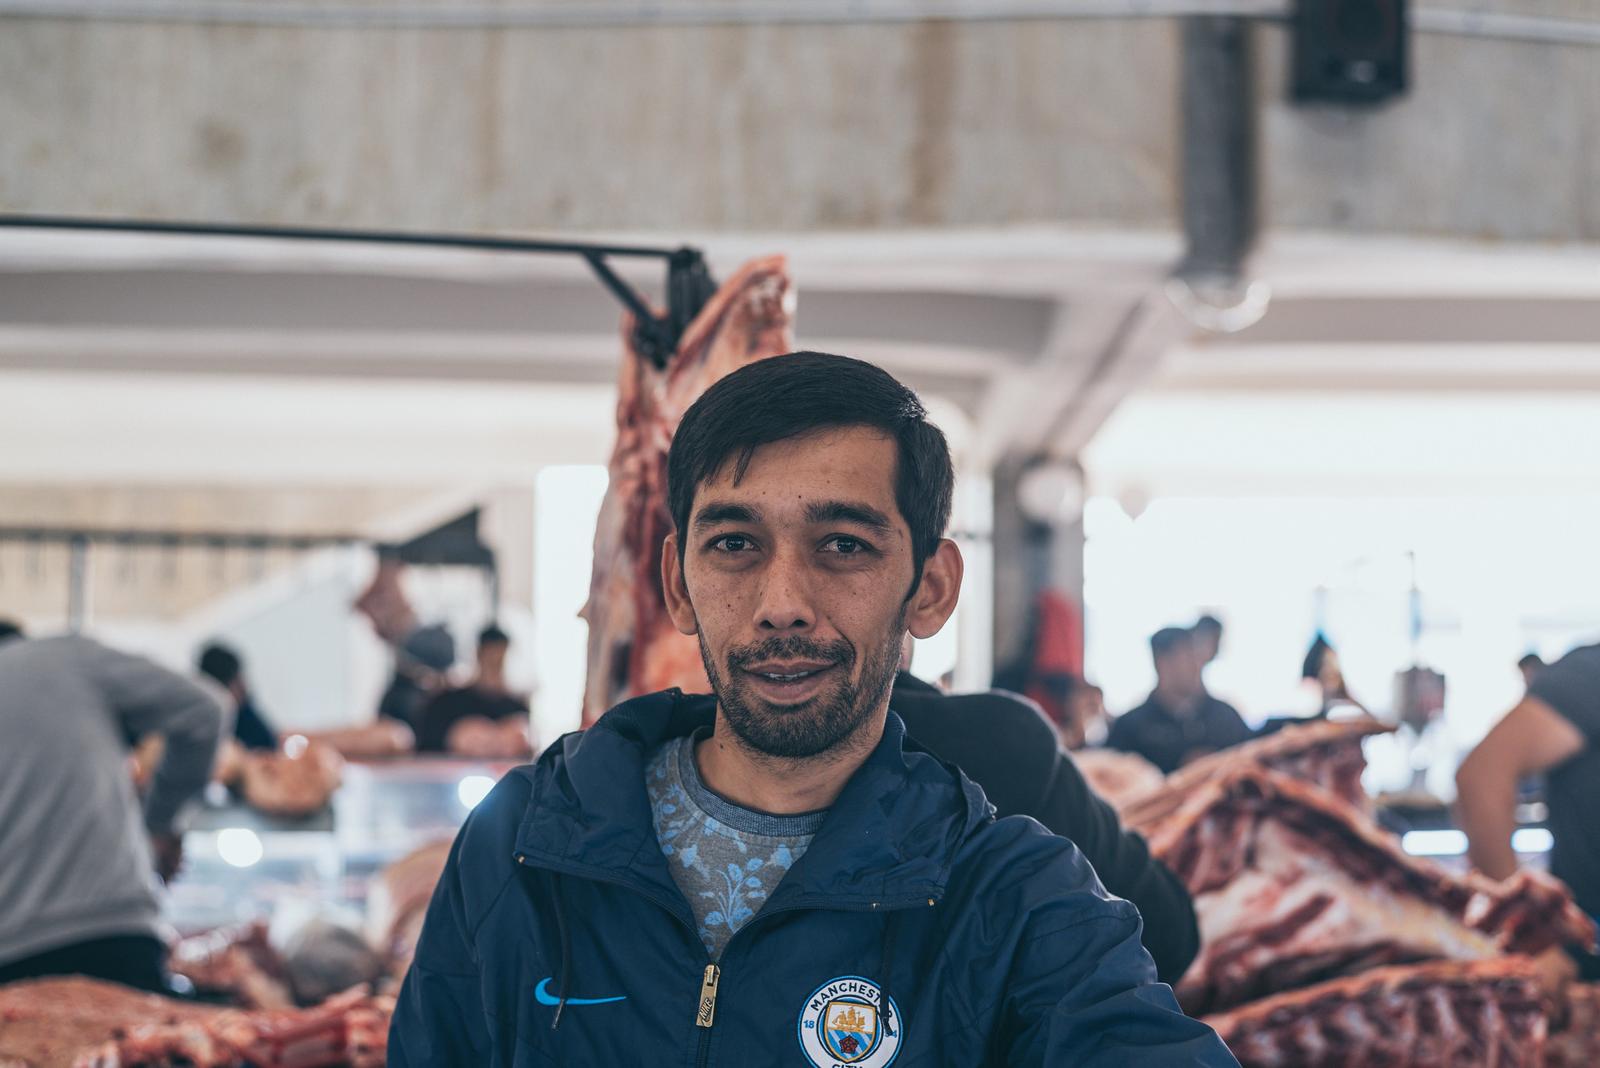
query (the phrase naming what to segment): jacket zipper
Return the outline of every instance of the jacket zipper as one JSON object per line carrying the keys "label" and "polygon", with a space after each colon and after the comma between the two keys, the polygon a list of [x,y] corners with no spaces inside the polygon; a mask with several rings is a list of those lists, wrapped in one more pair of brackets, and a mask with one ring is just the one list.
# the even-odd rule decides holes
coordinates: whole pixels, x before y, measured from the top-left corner
{"label": "jacket zipper", "polygon": [[704,1068],[708,1061],[710,1036],[714,1021],[715,1008],[720,979],[720,968],[716,963],[709,963],[704,970],[701,991],[696,1019],[696,1025],[699,1029],[697,1056],[697,1068]]}
{"label": "jacket zipper", "polygon": [[[703,1068],[707,1065],[717,997],[720,987],[721,967],[709,959],[703,971],[700,997],[697,1003],[695,1024],[698,1031],[696,1062],[697,1068]],[[834,911],[875,912],[913,906],[910,899],[887,907],[881,902],[872,902],[866,906],[795,904],[761,912],[733,934],[724,950],[724,957],[728,947],[744,933],[770,917],[793,911],[830,909]],[[632,890],[656,904],[688,929],[696,942],[700,939],[692,923],[686,920],[667,898],[632,882],[595,873],[575,873],[579,878],[587,878]],[[521,865],[532,867],[525,855],[518,854],[516,858]],[[915,905],[925,900],[930,907],[936,898],[916,899]]]}
{"label": "jacket zipper", "polygon": [[[701,994],[698,1004],[695,1024],[699,1030],[696,1062],[697,1068],[705,1068],[708,1063],[710,1043],[722,970],[716,963],[709,963],[703,972]],[[726,960],[727,950],[744,933],[771,917],[792,911],[823,909],[827,906],[802,904],[785,906],[759,913],[731,936],[723,954]],[[865,906],[834,907],[834,911],[866,912],[891,911],[878,902]],[[925,900],[928,906],[933,906],[936,898],[917,898],[917,905]],[[913,907],[908,901],[896,903],[895,908]]]}

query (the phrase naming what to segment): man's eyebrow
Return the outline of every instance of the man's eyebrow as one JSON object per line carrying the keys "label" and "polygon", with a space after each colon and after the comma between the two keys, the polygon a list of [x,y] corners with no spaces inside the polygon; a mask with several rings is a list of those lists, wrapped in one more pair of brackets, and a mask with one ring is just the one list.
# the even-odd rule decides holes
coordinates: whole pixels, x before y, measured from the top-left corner
{"label": "man's eyebrow", "polygon": [[883,534],[893,532],[894,526],[889,517],[877,509],[864,504],[841,501],[824,501],[807,504],[805,512],[808,523],[819,524],[841,522],[859,525]]}
{"label": "man's eyebrow", "polygon": [[697,528],[705,528],[727,523],[740,523],[755,524],[761,521],[760,511],[745,505],[723,502],[710,502],[697,511],[693,520],[693,526]]}

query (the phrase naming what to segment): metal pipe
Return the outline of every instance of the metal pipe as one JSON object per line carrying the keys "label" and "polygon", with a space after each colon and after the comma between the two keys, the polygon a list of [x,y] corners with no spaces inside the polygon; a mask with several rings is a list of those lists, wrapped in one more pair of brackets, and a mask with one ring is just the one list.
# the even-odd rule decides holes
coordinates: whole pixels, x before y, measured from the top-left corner
{"label": "metal pipe", "polygon": [[[844,24],[913,22],[926,20],[975,21],[1165,18],[1211,15],[1282,21],[1288,16],[1289,0],[808,0],[800,4],[789,0],[683,0],[669,4],[650,0],[587,0],[565,3],[355,5],[351,4],[264,3],[259,0],[0,0],[0,17],[77,20],[251,25],[321,29],[447,29],[656,27],[753,24]],[[1419,7],[1411,11],[1411,28],[1420,33],[1561,44],[1600,45],[1600,21],[1558,16],[1493,12],[1444,7]]]}
{"label": "metal pipe", "polygon": [[347,242],[433,246],[511,252],[572,254],[591,259],[597,256],[658,258],[669,260],[686,252],[693,254],[692,249],[628,246],[479,235],[352,229],[200,223],[0,214],[0,228],[66,229],[80,231]]}

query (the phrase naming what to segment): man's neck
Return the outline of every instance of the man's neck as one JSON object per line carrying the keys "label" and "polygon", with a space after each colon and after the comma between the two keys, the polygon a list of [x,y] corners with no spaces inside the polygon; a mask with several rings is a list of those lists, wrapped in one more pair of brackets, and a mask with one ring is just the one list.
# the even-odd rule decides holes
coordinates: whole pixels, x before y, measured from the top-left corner
{"label": "man's neck", "polygon": [[1159,704],[1170,713],[1177,716],[1186,716],[1194,712],[1199,706],[1202,693],[1190,693],[1163,688],[1158,685],[1153,695]]}
{"label": "man's neck", "polygon": [[727,724],[719,707],[713,734],[696,745],[695,756],[702,781],[716,794],[742,807],[775,815],[791,815],[829,809],[859,767],[863,764],[882,737],[887,709],[868,720],[855,734],[834,749],[814,757],[795,759],[776,757],[753,751],[743,745]]}

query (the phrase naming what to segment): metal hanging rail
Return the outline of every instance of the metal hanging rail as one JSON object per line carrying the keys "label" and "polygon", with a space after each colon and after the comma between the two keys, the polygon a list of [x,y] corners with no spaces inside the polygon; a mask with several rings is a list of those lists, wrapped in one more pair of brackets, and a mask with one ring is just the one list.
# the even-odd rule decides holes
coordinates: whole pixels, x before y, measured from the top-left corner
{"label": "metal hanging rail", "polygon": [[[250,25],[310,29],[473,29],[647,27],[755,24],[810,25],[938,20],[965,21],[1167,18],[1213,15],[1280,21],[1287,17],[1290,0],[803,0],[674,0],[582,0],[560,3],[543,0],[493,4],[396,2],[387,4],[311,3],[294,0],[0,0],[0,17],[76,20]],[[1413,8],[1409,19],[1416,32],[1505,40],[1600,46],[1600,21],[1572,16],[1490,11],[1464,4],[1459,7],[1426,5]]]}
{"label": "metal hanging rail", "polygon": [[[635,319],[635,344],[658,368],[666,365],[685,329],[713,294],[715,285],[701,250],[686,245],[673,248],[463,234],[282,226],[270,226],[0,214],[0,228],[235,238],[455,248],[509,253],[573,255],[582,258],[603,285],[625,306]],[[646,299],[610,267],[608,258],[645,258],[666,260],[666,314],[657,314]]]}

